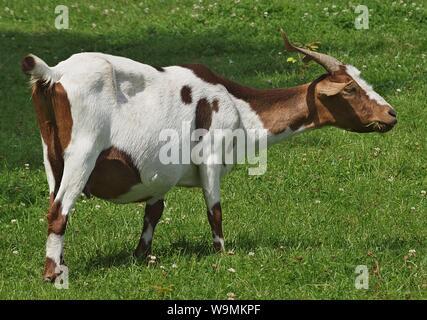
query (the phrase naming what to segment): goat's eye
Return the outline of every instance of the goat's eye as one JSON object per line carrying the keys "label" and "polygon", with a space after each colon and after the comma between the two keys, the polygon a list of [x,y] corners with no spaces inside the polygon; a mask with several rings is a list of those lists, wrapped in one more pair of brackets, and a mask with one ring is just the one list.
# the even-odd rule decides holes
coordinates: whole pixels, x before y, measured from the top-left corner
{"label": "goat's eye", "polygon": [[351,83],[345,87],[344,91],[347,93],[353,93],[355,92],[357,88],[355,84],[353,83]]}

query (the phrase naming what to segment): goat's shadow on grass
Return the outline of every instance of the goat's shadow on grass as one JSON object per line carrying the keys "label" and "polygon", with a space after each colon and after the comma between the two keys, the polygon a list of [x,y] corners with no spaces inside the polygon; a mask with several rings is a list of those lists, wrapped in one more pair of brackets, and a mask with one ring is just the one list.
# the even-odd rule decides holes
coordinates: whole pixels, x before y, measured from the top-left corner
{"label": "goat's shadow on grass", "polygon": [[[311,251],[321,247],[325,243],[320,239],[312,239],[284,238],[276,237],[265,239],[256,239],[249,236],[240,236],[235,239],[226,242],[226,251],[235,249],[241,252],[257,251],[257,249],[264,248],[282,250],[286,248],[285,252],[291,252],[296,249],[301,250],[307,250]],[[157,248],[154,246],[153,254],[157,257],[157,262],[161,264],[162,259],[167,259],[172,256],[180,256],[200,260],[209,256],[220,256],[214,250],[210,239],[193,240],[182,237]],[[107,253],[99,252],[88,261],[84,268],[87,271],[96,271],[102,269],[128,267],[133,265],[148,266],[148,259],[137,259],[133,257],[133,247],[128,247]],[[393,237],[386,240],[380,240],[367,246],[383,248],[381,251],[393,251],[400,252],[409,247],[424,245],[426,240],[416,237],[405,240]],[[333,250],[346,250],[349,248],[343,247],[338,247]]]}
{"label": "goat's shadow on grass", "polygon": [[129,249],[122,249],[122,250],[111,252],[106,254],[104,253],[99,253],[90,259],[86,264],[85,269],[88,270],[96,270],[106,268],[128,266],[138,261],[132,256],[132,251]]}
{"label": "goat's shadow on grass", "polygon": [[[154,244],[153,253],[160,264],[162,259],[166,259],[171,256],[178,256],[200,260],[209,256],[220,255],[214,251],[212,244],[212,240],[209,238],[198,240],[186,239],[184,236],[159,247]],[[106,268],[118,267],[117,268],[134,265],[139,265],[143,266],[148,264],[148,260],[143,258],[134,258],[132,254],[133,252],[133,247],[128,247],[107,253],[99,252],[86,263],[85,270],[90,271]],[[271,249],[278,249],[283,246],[290,248],[311,248],[319,246],[322,242],[309,240],[301,242],[297,239],[282,239],[276,237],[269,238],[267,242],[263,241],[262,246]],[[226,251],[235,249],[245,252],[253,251],[260,247],[260,239],[257,239],[245,236],[240,236],[235,239],[231,239],[226,242]]]}
{"label": "goat's shadow on grass", "polygon": [[[162,257],[167,258],[168,256],[177,255],[189,257],[194,257],[199,260],[204,257],[215,254],[210,242],[208,241],[192,241],[184,238],[180,238],[172,242],[166,246],[162,246],[158,248],[154,244],[153,253],[157,258],[157,260],[161,260]],[[133,257],[133,248],[127,246],[126,248],[108,253],[100,252],[91,258],[87,263],[85,269],[90,270],[95,270],[105,268],[128,266],[136,264],[137,265],[148,265],[148,260],[143,258],[137,258]]]}

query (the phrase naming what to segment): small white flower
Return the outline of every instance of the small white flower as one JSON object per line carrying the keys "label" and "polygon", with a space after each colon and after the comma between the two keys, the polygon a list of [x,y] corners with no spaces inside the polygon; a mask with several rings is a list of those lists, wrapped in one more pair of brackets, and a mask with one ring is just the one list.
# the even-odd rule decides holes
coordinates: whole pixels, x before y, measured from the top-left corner
{"label": "small white flower", "polygon": [[11,222],[12,224],[16,224],[17,223],[17,219],[12,219]]}
{"label": "small white flower", "polygon": [[234,294],[236,293],[230,292],[226,294],[228,295],[227,296],[228,300],[235,300],[236,295]]}
{"label": "small white flower", "polygon": [[42,218],[41,219],[40,217],[39,222],[44,222],[46,220]]}
{"label": "small white flower", "polygon": [[320,204],[322,202],[320,200],[316,199],[315,202],[316,204]]}
{"label": "small white flower", "polygon": [[255,253],[251,251],[251,252],[248,253],[249,256],[254,256],[255,254]]}
{"label": "small white flower", "polygon": [[96,210],[97,209],[100,209],[102,207],[99,205],[95,205]]}
{"label": "small white flower", "polygon": [[427,194],[426,190],[421,190],[420,194],[423,196],[425,196]]}
{"label": "small white flower", "polygon": [[231,273],[235,273],[237,271],[233,268],[230,268],[226,270]]}
{"label": "small white flower", "polygon": [[414,207],[409,208],[412,210],[410,211],[415,211],[417,209]]}
{"label": "small white flower", "polygon": [[15,250],[11,252],[16,255],[20,253],[19,252],[18,250]]}
{"label": "small white flower", "polygon": [[341,192],[344,192],[344,188],[339,188],[340,193]]}
{"label": "small white flower", "polygon": [[416,250],[414,249],[410,249],[408,252],[411,254],[415,254],[416,252]]}
{"label": "small white flower", "polygon": [[173,263],[171,267],[175,269],[176,268],[178,268],[177,264],[175,263]]}

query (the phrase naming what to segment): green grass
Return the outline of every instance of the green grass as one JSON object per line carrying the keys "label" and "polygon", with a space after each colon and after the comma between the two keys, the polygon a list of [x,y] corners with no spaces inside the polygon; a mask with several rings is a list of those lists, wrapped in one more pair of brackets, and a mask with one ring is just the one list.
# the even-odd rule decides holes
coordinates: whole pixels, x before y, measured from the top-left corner
{"label": "green grass", "polygon": [[[427,84],[427,13],[424,1],[364,1],[370,11],[370,30],[355,30],[354,25],[355,11],[347,1],[238,1],[122,1],[95,1],[90,8],[86,1],[0,1],[0,8],[0,176],[0,299],[134,298],[225,299],[230,291],[239,299],[392,299],[427,298],[427,197],[420,193],[427,188]],[[70,271],[70,290],[58,290],[41,280],[46,235],[47,187],[42,161],[42,150],[26,77],[20,71],[20,59],[30,51],[53,65],[79,51],[100,51],[129,57],[153,65],[169,65],[200,61],[228,78],[256,87],[286,87],[308,82],[324,72],[319,66],[286,63],[289,54],[284,53],[278,29],[284,27],[293,41],[302,44],[320,40],[320,50],[361,68],[364,77],[398,110],[399,124],[391,133],[360,135],[329,128],[303,134],[269,149],[267,174],[259,177],[247,176],[247,166],[238,166],[222,183],[222,201],[226,247],[235,254],[215,254],[211,248],[211,238],[201,191],[196,189],[175,189],[167,195],[167,207],[154,239],[154,252],[159,262],[151,267],[130,258],[142,228],[144,205],[115,205],[96,199],[78,200],[67,231],[65,255]],[[70,7],[70,30],[54,29],[54,8],[59,3]],[[369,290],[354,289],[356,265],[367,265],[370,271]]]}

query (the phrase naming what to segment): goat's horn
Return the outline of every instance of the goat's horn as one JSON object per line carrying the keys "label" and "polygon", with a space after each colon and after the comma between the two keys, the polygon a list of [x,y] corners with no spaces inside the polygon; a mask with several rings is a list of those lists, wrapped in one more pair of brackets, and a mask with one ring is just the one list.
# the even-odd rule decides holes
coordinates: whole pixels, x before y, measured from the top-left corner
{"label": "goat's horn", "polygon": [[281,34],[284,41],[284,44],[287,51],[297,51],[305,55],[306,55],[305,60],[307,62],[307,58],[311,59],[315,61],[321,65],[329,72],[333,72],[338,71],[340,66],[343,65],[340,61],[328,55],[316,52],[310,50],[297,47],[290,43],[286,34],[282,28],[281,30]]}

